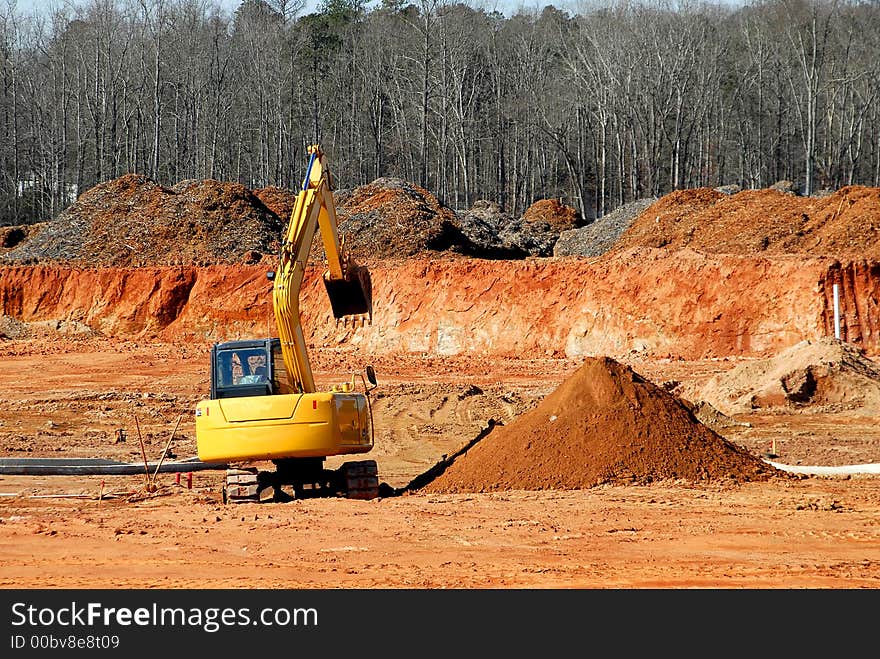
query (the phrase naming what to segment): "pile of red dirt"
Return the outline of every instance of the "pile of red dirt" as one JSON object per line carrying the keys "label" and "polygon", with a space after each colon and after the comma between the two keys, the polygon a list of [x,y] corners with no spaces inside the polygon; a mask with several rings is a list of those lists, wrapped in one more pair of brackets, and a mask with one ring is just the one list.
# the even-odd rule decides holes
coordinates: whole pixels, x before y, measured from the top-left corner
{"label": "pile of red dirt", "polygon": [[640,246],[661,247],[672,249],[689,248],[706,253],[725,254],[781,254],[790,253],[843,258],[880,258],[880,187],[846,186],[829,195],[821,197],[800,197],[774,189],[746,190],[730,196],[709,188],[676,191],[661,198],[642,213],[622,236],[614,248],[619,250]]}
{"label": "pile of red dirt", "polygon": [[57,261],[94,266],[197,265],[220,263],[255,262],[265,252],[274,251],[281,229],[280,219],[249,189],[239,184],[207,180],[185,180],[168,189],[145,176],[129,174],[91,188],[28,241],[5,255],[6,262],[32,262]]}
{"label": "pile of red dirt", "polygon": [[746,362],[709,380],[701,390],[700,397],[727,414],[747,412],[757,409],[786,408],[791,409],[828,407],[853,409],[858,408],[880,411],[880,366],[865,356],[860,348],[831,337],[813,341],[805,340],[770,358]]}
{"label": "pile of red dirt", "polygon": [[699,422],[681,401],[662,388],[645,380],[630,368],[607,357],[592,357],[535,408],[508,425],[498,428],[458,457],[436,478],[423,488],[426,492],[476,492],[510,490],[585,489],[605,483],[646,483],[676,478],[692,482],[765,480],[781,473],[746,450],[736,446]]}
{"label": "pile of red dirt", "polygon": [[543,199],[535,202],[525,211],[522,217],[525,222],[535,222],[542,221],[547,223],[550,227],[559,232],[576,228],[581,224],[581,215],[575,208],[562,204],[558,199]]}

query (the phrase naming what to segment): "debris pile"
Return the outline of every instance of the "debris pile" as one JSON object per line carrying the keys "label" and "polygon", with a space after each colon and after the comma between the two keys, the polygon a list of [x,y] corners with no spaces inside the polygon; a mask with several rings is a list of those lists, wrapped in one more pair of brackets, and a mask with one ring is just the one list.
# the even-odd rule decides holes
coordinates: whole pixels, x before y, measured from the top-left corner
{"label": "debris pile", "polygon": [[16,248],[36,234],[45,227],[46,223],[37,223],[26,225],[17,225],[0,227],[0,254],[4,253]]}
{"label": "debris pile", "polygon": [[[435,196],[423,188],[399,178],[384,177],[352,190],[338,190],[335,195],[340,232],[345,235],[348,248],[355,259],[396,259],[420,255],[433,251],[443,251],[462,242],[454,211],[440,204]],[[311,256],[320,259],[324,250],[317,239]]]}
{"label": "debris pile", "polygon": [[461,250],[472,256],[490,259],[520,259],[529,255],[528,250],[519,245],[514,227],[523,224],[502,209],[498,203],[487,200],[477,200],[470,209],[456,213],[457,225],[467,242],[467,247]]}
{"label": "debris pile", "polygon": [[803,341],[770,358],[743,363],[709,380],[700,392],[701,397],[726,414],[749,412],[758,409],[845,409],[863,408],[880,411],[880,367],[855,346],[830,337],[812,341]]}
{"label": "debris pile", "polygon": [[552,256],[553,248],[559,237],[559,232],[544,221],[536,221],[530,222],[520,218],[504,227],[500,232],[499,236],[505,245],[511,245],[518,249],[527,256],[546,257]]}
{"label": "debris pile", "polygon": [[684,403],[662,388],[645,380],[630,368],[607,357],[592,357],[535,408],[516,418],[510,425],[497,428],[449,464],[445,470],[423,488],[428,492],[475,492],[509,490],[583,489],[606,483],[640,484],[669,479],[703,482],[718,480],[748,481],[768,479],[780,472],[699,422]]}
{"label": "debris pile", "polygon": [[[560,230],[543,218],[556,208],[552,204],[548,210],[542,202],[537,202],[531,209],[538,208],[530,214],[530,220],[525,217],[516,218],[502,210],[499,204],[485,200],[479,200],[468,210],[457,214],[458,225],[467,242],[459,250],[471,256],[492,259],[519,259],[531,256],[551,256],[554,245],[558,239]],[[565,209],[569,208],[560,205],[560,210],[553,220],[557,225],[567,226],[571,216]]]}
{"label": "debris pile", "polygon": [[280,219],[243,185],[209,180],[184,180],[169,189],[144,176],[129,174],[91,188],[28,241],[5,255],[5,263],[57,261],[94,266],[195,265],[252,261],[263,253],[274,250],[281,228]]}

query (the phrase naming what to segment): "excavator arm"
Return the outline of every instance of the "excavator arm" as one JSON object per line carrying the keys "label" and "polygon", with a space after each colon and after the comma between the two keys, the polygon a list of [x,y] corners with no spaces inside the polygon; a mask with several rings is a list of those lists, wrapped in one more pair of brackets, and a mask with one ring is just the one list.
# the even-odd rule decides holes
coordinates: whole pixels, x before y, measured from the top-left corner
{"label": "excavator arm", "polygon": [[327,269],[322,276],[334,316],[338,320],[352,318],[357,321],[372,320],[372,298],[371,281],[368,269],[354,262],[339,235],[330,171],[319,146],[311,145],[308,150],[310,156],[307,171],[288,224],[280,250],[278,270],[274,273],[273,296],[274,312],[280,340],[283,360],[293,386],[303,393],[312,393],[316,390],[300,319],[299,296],[315,233],[320,230],[324,248]]}

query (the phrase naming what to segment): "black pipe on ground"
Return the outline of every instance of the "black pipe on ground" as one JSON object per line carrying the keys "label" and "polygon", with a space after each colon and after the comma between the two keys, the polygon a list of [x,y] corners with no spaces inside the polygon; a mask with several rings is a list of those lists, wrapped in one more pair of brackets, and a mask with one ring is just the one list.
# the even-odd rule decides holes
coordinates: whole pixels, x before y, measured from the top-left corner
{"label": "black pipe on ground", "polygon": [[225,470],[229,466],[224,463],[203,463],[195,457],[175,462],[151,463],[126,463],[97,458],[0,458],[0,475],[122,475],[155,474],[158,465],[158,473],[174,473],[210,470]]}

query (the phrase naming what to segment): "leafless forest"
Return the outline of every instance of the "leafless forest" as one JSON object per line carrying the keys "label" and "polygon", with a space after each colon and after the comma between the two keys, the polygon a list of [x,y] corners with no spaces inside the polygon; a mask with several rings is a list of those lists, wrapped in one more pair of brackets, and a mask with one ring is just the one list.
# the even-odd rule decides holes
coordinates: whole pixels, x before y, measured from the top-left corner
{"label": "leafless forest", "polygon": [[212,0],[85,0],[35,14],[7,2],[0,9],[0,169],[1,225],[46,221],[93,184],[133,171],[167,184],[194,177],[236,181],[252,187],[299,185],[306,145],[319,141],[330,154],[339,186],[353,187],[383,176],[398,176],[426,187],[452,208],[466,208],[479,199],[491,199],[515,214],[539,197],[559,197],[591,219],[630,201],[688,187],[734,184],[756,188],[791,179],[804,194],[848,184],[880,185],[880,3],[876,0],[758,0],[739,6],[664,1],[603,3],[573,13],[552,7],[510,16],[440,0],[364,2],[360,0],[326,0],[319,13],[305,14],[301,5],[284,0],[245,0],[231,13]]}

